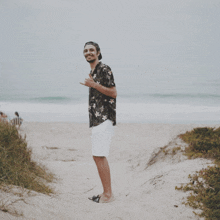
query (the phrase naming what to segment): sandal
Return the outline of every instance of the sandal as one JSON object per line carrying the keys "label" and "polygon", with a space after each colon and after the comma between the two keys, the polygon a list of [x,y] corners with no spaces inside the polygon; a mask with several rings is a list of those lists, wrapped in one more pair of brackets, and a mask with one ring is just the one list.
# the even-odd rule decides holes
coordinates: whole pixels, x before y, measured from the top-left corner
{"label": "sandal", "polygon": [[99,195],[91,197],[87,198],[97,203],[99,203],[100,197]]}

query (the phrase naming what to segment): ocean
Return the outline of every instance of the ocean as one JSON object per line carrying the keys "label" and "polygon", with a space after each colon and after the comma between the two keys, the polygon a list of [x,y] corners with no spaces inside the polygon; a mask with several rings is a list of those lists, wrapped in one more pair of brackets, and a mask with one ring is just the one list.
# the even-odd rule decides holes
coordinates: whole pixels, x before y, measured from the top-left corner
{"label": "ocean", "polygon": [[2,0],[0,4],[0,26],[1,30],[0,37],[0,110],[6,113],[10,119],[14,117],[14,112],[18,111],[20,115],[25,121],[48,122],[67,122],[88,123],[88,88],[79,84],[88,76],[90,69],[82,54],[84,43],[91,40],[97,41],[100,45],[103,58],[102,62],[110,66],[114,75],[118,93],[117,102],[117,123],[179,123],[220,124],[220,70],[218,58],[220,54],[219,45],[220,32],[217,27],[220,20],[220,4],[215,0],[208,2],[204,0],[196,1],[182,1],[178,2],[171,0],[164,1],[160,0],[150,1],[141,0],[137,1],[118,1],[114,0],[107,4],[99,0],[91,1],[49,0],[36,2],[24,0]]}

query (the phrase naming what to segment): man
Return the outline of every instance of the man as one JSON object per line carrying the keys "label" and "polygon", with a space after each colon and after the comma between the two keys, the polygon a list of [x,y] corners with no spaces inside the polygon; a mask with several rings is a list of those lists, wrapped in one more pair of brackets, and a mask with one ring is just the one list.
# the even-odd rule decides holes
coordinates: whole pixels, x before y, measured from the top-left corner
{"label": "man", "polygon": [[89,126],[92,127],[92,152],[93,158],[96,164],[103,188],[103,193],[99,195],[88,198],[97,203],[111,202],[114,199],[111,187],[111,183],[110,170],[108,162],[106,157],[108,156],[111,139],[113,132],[113,126],[116,125],[116,101],[117,93],[115,85],[114,80],[113,74],[109,66],[106,65],[99,61],[102,57],[99,45],[97,43],[89,41],[85,44],[83,53],[87,62],[89,62],[91,69],[91,71],[88,78],[85,79],[84,83],[80,83],[83,85],[89,87]]}

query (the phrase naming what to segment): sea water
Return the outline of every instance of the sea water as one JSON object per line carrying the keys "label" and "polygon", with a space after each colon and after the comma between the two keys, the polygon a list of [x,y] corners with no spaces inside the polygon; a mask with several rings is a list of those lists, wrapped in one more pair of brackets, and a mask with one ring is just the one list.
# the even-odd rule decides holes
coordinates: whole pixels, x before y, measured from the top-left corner
{"label": "sea water", "polygon": [[[16,110],[25,121],[53,122],[62,121],[69,122],[88,123],[88,88],[80,84],[88,76],[90,69],[82,54],[84,43],[90,40],[99,41],[103,57],[102,62],[110,66],[113,72],[118,93],[117,102],[117,122],[128,123],[203,123],[220,124],[220,70],[217,57],[220,55],[218,50],[220,33],[217,29],[220,11],[218,2],[194,1],[187,1],[177,4],[171,0],[166,1],[158,0],[153,2],[139,1],[135,3],[123,1],[114,1],[110,4],[97,0],[95,5],[86,0],[79,2],[75,1],[47,0],[36,3],[29,1],[16,1],[10,0],[1,2],[0,13],[1,18],[0,67],[0,110],[6,113],[12,119]],[[102,7],[107,7],[108,11],[104,13]]]}
{"label": "sea water", "polygon": [[[177,82],[177,79],[170,79],[169,82],[164,82],[165,80],[161,74],[152,74],[147,77],[135,68],[129,70],[117,68],[114,72],[114,66],[111,67],[115,76],[116,85],[118,93],[117,102],[117,121],[127,123],[127,122],[140,123],[219,123],[220,117],[220,95],[216,93],[220,85],[215,79],[201,82],[197,82],[197,78],[189,83],[187,77],[183,78]],[[13,117],[14,111],[18,111],[23,118],[27,121],[36,121],[47,122],[58,121],[81,122],[88,123],[88,88],[79,84],[81,78],[73,72],[62,74],[61,80],[54,72],[46,74],[48,78],[42,77],[38,75],[38,77],[30,76],[29,82],[25,81],[26,75],[19,74],[19,78],[4,75],[4,80],[1,81],[1,87],[3,91],[0,97],[1,110],[6,113],[9,117]],[[89,72],[89,68],[86,68],[87,72]]]}

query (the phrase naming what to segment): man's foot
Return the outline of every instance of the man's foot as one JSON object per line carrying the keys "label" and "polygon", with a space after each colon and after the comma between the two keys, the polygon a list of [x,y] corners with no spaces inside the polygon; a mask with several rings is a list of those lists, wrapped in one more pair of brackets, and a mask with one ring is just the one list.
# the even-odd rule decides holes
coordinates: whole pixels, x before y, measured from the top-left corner
{"label": "man's foot", "polygon": [[103,193],[104,194],[98,195],[100,196],[99,203],[108,203],[114,201],[114,197],[113,194],[109,195],[107,195]]}

